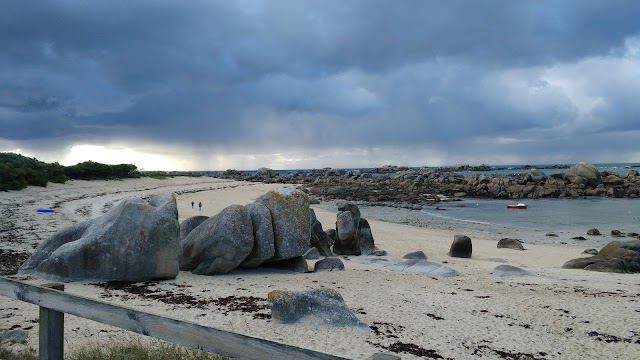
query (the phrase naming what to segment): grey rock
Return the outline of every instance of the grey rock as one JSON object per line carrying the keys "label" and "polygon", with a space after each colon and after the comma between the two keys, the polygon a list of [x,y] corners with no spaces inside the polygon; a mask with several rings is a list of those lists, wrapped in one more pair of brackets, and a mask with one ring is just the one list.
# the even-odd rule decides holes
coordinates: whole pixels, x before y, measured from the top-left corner
{"label": "grey rock", "polygon": [[577,184],[582,184],[590,186],[595,187],[600,184],[602,180],[600,172],[591,164],[583,162],[579,162],[571,167],[564,175],[564,178],[572,183]]}
{"label": "grey rock", "polygon": [[258,203],[252,203],[244,206],[251,219],[254,242],[252,250],[245,260],[239,265],[244,268],[254,268],[273,257],[275,253],[274,236],[271,213],[269,209],[265,205]]}
{"label": "grey rock", "polygon": [[356,225],[354,221],[354,215],[349,211],[345,211],[337,214],[337,222],[336,224],[337,228],[338,240],[343,241],[348,239],[353,238],[356,230]]}
{"label": "grey rock", "polygon": [[397,355],[385,353],[376,353],[372,355],[366,360],[401,360],[401,357]]}
{"label": "grey rock", "polygon": [[327,238],[330,239],[329,245],[332,246],[334,245],[337,240],[337,233],[335,229],[329,229],[325,230],[325,234],[329,237]]}
{"label": "grey rock", "polygon": [[385,256],[387,255],[387,251],[383,250],[376,249],[372,254],[372,255],[377,256]]}
{"label": "grey rock", "polygon": [[320,260],[315,263],[314,272],[332,271],[341,271],[345,269],[344,263],[340,259],[336,257],[329,257],[324,259]]}
{"label": "grey rock", "polygon": [[140,198],[125,199],[104,215],[59,231],[40,244],[34,254],[20,267],[19,274],[34,274],[44,278],[59,281],[95,280],[102,281],[139,281],[173,279],[178,275],[178,260],[181,254],[179,238],[180,231],[175,196],[170,193],[163,193],[152,197],[147,201]]}
{"label": "grey rock", "polygon": [[320,254],[317,248],[313,247],[314,248],[309,249],[302,257],[307,260],[313,260],[320,259]]}
{"label": "grey rock", "polygon": [[341,296],[337,291],[330,289],[314,289],[300,292],[278,290],[272,291],[268,294],[268,299],[270,303],[272,319],[285,323],[293,323],[303,321],[319,326],[350,327],[369,329],[367,325],[359,320],[348,307]]}
{"label": "grey rock", "polygon": [[617,237],[622,237],[626,235],[619,230],[612,230],[611,233],[612,236]]}
{"label": "grey rock", "polygon": [[451,257],[466,258],[470,258],[472,255],[472,244],[471,240],[468,236],[462,235],[455,235],[454,240],[450,248],[449,255]]}
{"label": "grey rock", "polygon": [[309,204],[316,205],[321,203],[319,199],[315,197],[309,197]]}
{"label": "grey rock", "polygon": [[587,230],[587,235],[597,236],[601,235],[600,231],[598,229],[594,228]]}
{"label": "grey rock", "polygon": [[443,265],[425,260],[409,259],[410,260],[405,260],[398,263],[393,263],[385,267],[393,271],[417,273],[424,274],[436,277],[452,277],[460,275],[456,270],[450,268]]}
{"label": "grey rock", "polygon": [[0,344],[7,342],[12,343],[26,343],[28,339],[28,331],[20,329],[16,329],[12,330],[4,330],[0,331]]}
{"label": "grey rock", "polygon": [[312,246],[316,248],[319,252],[319,254],[326,257],[333,256],[331,249],[331,244],[333,244],[333,239],[331,239],[323,229],[322,224],[318,221],[313,209],[310,209],[310,220],[312,225],[311,232],[311,237],[310,242]]}
{"label": "grey rock", "polygon": [[548,237],[558,237],[559,235],[555,233],[551,232],[550,232],[545,235]]}
{"label": "grey rock", "polygon": [[531,180],[536,183],[538,183],[546,180],[547,178],[546,174],[541,170],[534,168],[533,168],[529,170],[531,176]]}
{"label": "grey rock", "polygon": [[370,226],[367,220],[360,217],[358,230],[359,234],[359,241],[360,255],[368,255],[373,254],[376,249]]}
{"label": "grey rock", "polygon": [[590,248],[592,249],[587,249],[582,252],[584,254],[596,255],[598,254],[598,250],[596,249]]}
{"label": "grey rock", "polygon": [[506,238],[502,238],[504,239],[499,240],[497,246],[497,248],[505,248],[519,250],[524,250],[524,248],[520,240],[518,239]]}
{"label": "grey rock", "polygon": [[252,221],[244,206],[238,205],[231,205],[216,215],[211,217],[194,229],[182,242],[183,256],[180,260],[180,269],[203,275],[225,274],[237,267],[241,262],[247,258],[252,251],[254,244]]}
{"label": "grey rock", "polygon": [[184,220],[180,225],[180,240],[184,239],[189,233],[203,222],[209,218],[208,216],[194,216]]}
{"label": "grey rock", "polygon": [[588,240],[585,237],[581,236],[575,236],[577,237],[573,237],[570,239],[585,241],[583,240]]}
{"label": "grey rock", "polygon": [[532,276],[533,274],[525,270],[515,266],[509,265],[500,265],[493,269],[493,277],[504,277],[525,276]]}
{"label": "grey rock", "polygon": [[258,198],[255,202],[264,204],[271,212],[274,235],[275,252],[274,257],[269,261],[274,261],[293,258],[301,256],[310,248],[311,228],[309,212],[309,208],[308,195],[301,191],[290,188],[279,188],[270,191]]}
{"label": "grey rock", "polygon": [[619,273],[640,273],[640,240],[632,240],[628,241],[612,241],[601,249],[595,256],[584,258],[579,258],[568,261],[561,267],[572,269],[583,269],[593,271]]}
{"label": "grey rock", "polygon": [[427,260],[428,258],[426,254],[422,251],[416,251],[414,252],[408,253],[403,256],[402,259],[410,259]]}

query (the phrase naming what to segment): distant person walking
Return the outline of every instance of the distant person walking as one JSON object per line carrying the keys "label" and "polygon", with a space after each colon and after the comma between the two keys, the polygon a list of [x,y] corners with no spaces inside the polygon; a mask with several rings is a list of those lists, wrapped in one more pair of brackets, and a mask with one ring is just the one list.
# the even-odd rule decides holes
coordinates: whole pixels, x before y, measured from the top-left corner
{"label": "distant person walking", "polygon": [[191,202],[192,208],[193,210],[194,207],[194,202],[193,201]]}
{"label": "distant person walking", "polygon": [[201,211],[202,205],[202,204],[200,201],[198,205],[199,205],[199,211]]}

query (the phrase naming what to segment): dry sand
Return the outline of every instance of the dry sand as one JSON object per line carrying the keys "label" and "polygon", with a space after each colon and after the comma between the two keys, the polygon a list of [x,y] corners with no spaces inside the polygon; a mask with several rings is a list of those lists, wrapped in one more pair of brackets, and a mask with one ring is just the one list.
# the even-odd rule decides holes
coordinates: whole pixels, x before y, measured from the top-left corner
{"label": "dry sand", "polygon": [[[146,286],[164,296],[165,302],[121,290],[111,290],[88,283],[67,283],[65,291],[230,331],[257,336],[347,357],[365,358],[394,344],[411,351],[398,353],[404,359],[424,358],[434,354],[453,359],[495,358],[526,359],[640,359],[640,274],[611,274],[559,268],[566,260],[581,256],[582,246],[525,244],[526,251],[495,248],[499,236],[473,239],[473,257],[469,259],[449,258],[447,252],[455,234],[464,234],[464,229],[441,231],[379,221],[369,221],[376,245],[387,252],[386,260],[400,259],[406,253],[421,250],[434,262],[442,263],[460,272],[459,277],[437,278],[422,274],[390,271],[370,258],[342,257],[346,271],[302,274],[260,270],[237,271],[221,276],[200,276],[182,271],[176,279]],[[119,181],[71,181],[66,184],[50,184],[47,188],[31,187],[25,190],[0,193],[0,247],[5,255],[31,251],[40,242],[56,231],[82,220],[98,216],[125,197],[150,195],[162,191],[175,191],[177,195],[180,221],[194,215],[213,215],[230,204],[248,204],[265,192],[280,185],[226,181],[210,178],[178,178],[164,180],[138,179]],[[370,332],[348,328],[315,327],[309,324],[284,324],[268,319],[267,293],[272,290],[302,290],[322,287],[336,289],[359,318],[373,328]],[[119,329],[67,315],[65,327],[66,348],[70,350],[82,345],[143,338]],[[24,329],[29,331],[28,345],[37,349],[37,306],[0,297],[0,330]],[[536,276],[500,278],[492,277],[492,270],[501,263],[523,267]],[[334,226],[336,212],[325,206],[313,206],[325,229]],[[193,297],[194,302],[171,303],[168,291]],[[56,213],[44,214],[34,212],[38,207],[55,207]],[[45,281],[18,275],[10,277],[37,284]],[[252,305],[238,312],[232,304]],[[200,212],[197,205],[200,201],[204,204]]]}

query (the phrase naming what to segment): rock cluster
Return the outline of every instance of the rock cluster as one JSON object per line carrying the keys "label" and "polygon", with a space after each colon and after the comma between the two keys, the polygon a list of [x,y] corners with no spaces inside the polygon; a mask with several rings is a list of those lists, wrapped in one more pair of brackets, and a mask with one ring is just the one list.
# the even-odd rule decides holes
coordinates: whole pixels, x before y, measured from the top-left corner
{"label": "rock cluster", "polygon": [[605,246],[594,256],[590,257],[573,259],[565,263],[562,267],[570,269],[582,269],[594,271],[618,273],[640,273],[640,240],[632,240],[628,241],[613,241]]}
{"label": "rock cluster", "polygon": [[362,170],[348,171],[337,169],[320,169],[303,172],[294,172],[270,173],[267,177],[265,170],[258,174],[245,174],[232,170],[218,173],[215,177],[239,180],[303,184],[310,189],[311,195],[333,199],[343,199],[351,201],[386,202],[423,204],[434,203],[464,196],[484,198],[506,199],[529,198],[553,198],[595,196],[636,198],[640,196],[640,176],[638,171],[631,169],[624,175],[605,172],[600,172],[588,163],[577,163],[564,173],[553,174],[548,176],[538,169],[531,168],[528,173],[516,175],[506,175],[475,173],[466,176],[441,169],[396,167],[392,166],[364,171]]}
{"label": "rock cluster", "polygon": [[359,209],[355,204],[345,201],[338,202],[338,212],[336,226],[336,233],[333,245],[333,253],[343,255],[368,255],[373,254],[376,250],[373,237],[370,228],[369,224],[361,215]]}
{"label": "rock cluster", "polygon": [[[304,192],[290,188],[279,188],[260,196],[255,202],[245,206],[233,205],[224,209],[218,214],[203,221],[182,239],[183,254],[180,260],[180,270],[190,271],[194,273],[207,275],[224,274],[239,266],[250,268],[255,268],[266,262],[273,262],[298,258],[305,254],[311,247],[311,218],[308,197]],[[185,222],[194,221],[188,218]],[[326,250],[321,247],[320,251]]]}

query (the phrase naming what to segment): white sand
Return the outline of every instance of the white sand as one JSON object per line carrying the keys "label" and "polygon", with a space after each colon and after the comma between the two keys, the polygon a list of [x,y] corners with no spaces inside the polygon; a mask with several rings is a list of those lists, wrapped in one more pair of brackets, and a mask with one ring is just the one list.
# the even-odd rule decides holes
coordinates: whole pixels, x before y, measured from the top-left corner
{"label": "white sand", "polygon": [[[229,311],[228,307],[211,303],[199,308],[181,304],[168,304],[119,291],[110,291],[85,283],[67,283],[65,291],[226,330],[262,337],[352,358],[365,358],[376,352],[390,352],[380,347],[399,342],[433,350],[445,358],[463,359],[486,358],[503,358],[499,352],[532,354],[532,359],[636,359],[640,357],[640,274],[611,274],[559,268],[565,261],[580,256],[585,247],[525,244],[526,251],[495,248],[499,235],[494,238],[473,238],[473,257],[469,259],[449,258],[447,252],[455,234],[464,234],[464,228],[454,232],[440,231],[378,221],[369,221],[377,247],[388,252],[387,260],[399,259],[408,252],[423,250],[431,261],[443,263],[461,273],[458,277],[437,279],[427,275],[388,271],[380,265],[351,256],[344,260],[347,271],[299,274],[259,270],[234,272],[223,276],[200,276],[182,271],[176,280],[162,282],[156,288],[213,300],[230,296],[253,296],[265,299],[270,290],[301,290],[324,287],[339,290],[348,305],[362,321],[379,329],[378,333],[345,328],[316,327],[306,324],[283,324],[254,316],[251,312]],[[167,180],[135,179],[120,181],[72,181],[66,184],[51,184],[46,188],[30,187],[24,190],[0,193],[1,238],[0,249],[29,250],[54,232],[79,221],[100,215],[118,201],[129,196],[145,196],[162,191],[177,191],[180,221],[194,215],[213,215],[230,204],[248,204],[265,192],[282,185],[244,183],[205,178],[181,177]],[[67,315],[65,319],[65,338],[68,350],[78,346],[140,337],[126,331]],[[37,306],[0,297],[0,329],[20,328],[29,330],[28,345],[37,348]],[[504,259],[506,264],[523,267],[537,276],[495,279],[491,274],[493,268],[504,263],[487,259]],[[325,229],[334,226],[336,212],[314,207]],[[35,213],[36,208],[57,205],[56,212],[51,214]],[[592,332],[616,336],[621,341],[607,342]],[[422,358],[408,353],[400,353],[403,359]],[[32,283],[45,282],[37,279],[26,279]],[[203,204],[202,211],[197,210],[199,201]],[[269,309],[258,311],[268,315]],[[21,280],[25,276],[11,276]]]}

